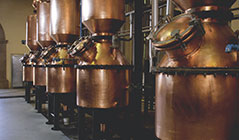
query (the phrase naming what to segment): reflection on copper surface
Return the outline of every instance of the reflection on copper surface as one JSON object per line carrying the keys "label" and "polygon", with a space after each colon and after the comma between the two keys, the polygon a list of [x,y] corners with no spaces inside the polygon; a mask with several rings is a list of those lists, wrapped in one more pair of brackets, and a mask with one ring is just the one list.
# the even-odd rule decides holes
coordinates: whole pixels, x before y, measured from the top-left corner
{"label": "reflection on copper surface", "polygon": [[[111,40],[102,40],[98,42],[90,43],[84,39],[70,51],[71,54],[79,57],[80,61],[78,61],[78,65],[76,77],[77,77],[77,105],[82,107],[91,108],[108,108],[123,107],[128,105],[129,101],[129,90],[131,70],[128,68],[124,68],[124,66],[128,66],[129,64],[121,53],[118,48],[113,48]],[[109,66],[109,68],[97,68],[93,66]],[[80,66],[92,66],[92,68],[80,68]],[[84,46],[85,42],[87,44],[92,44],[89,46]],[[111,66],[120,66],[117,68],[111,68]]]}
{"label": "reflection on copper surface", "polygon": [[93,108],[110,108],[127,106],[129,102],[129,89],[130,80],[129,78],[130,74],[130,70],[124,70],[110,69],[106,70],[102,69],[77,69],[77,105],[82,107]]}
{"label": "reflection on copper surface", "polygon": [[55,93],[75,93],[76,89],[76,77],[75,75],[76,71],[74,67],[47,67],[46,70],[46,78],[47,76],[46,84],[47,84],[46,88],[46,92]]}
{"label": "reflection on copper surface", "polygon": [[45,63],[44,59],[43,59],[39,57],[38,57],[37,62],[34,64],[33,69],[33,85],[40,86],[46,86],[46,70]]}
{"label": "reflection on copper surface", "polygon": [[124,0],[82,0],[82,12],[83,10],[82,17],[82,21],[83,23],[89,30],[93,35],[94,36],[110,36],[117,32],[122,25],[124,21],[124,9],[125,3],[124,5]]}
{"label": "reflection on copper surface", "polygon": [[[216,140],[237,140],[233,135],[237,121],[238,83],[237,77],[225,74],[202,74],[189,72],[187,73],[172,73],[171,74],[161,73],[156,73],[156,117],[155,128],[156,136],[163,140],[207,140],[211,139]],[[185,19],[183,14],[174,18],[172,22],[162,28],[157,32],[155,40],[160,41],[155,46],[161,50],[166,51],[166,55],[164,57],[158,64],[157,68],[163,67],[172,68],[183,68],[187,67],[197,69],[198,67],[202,68],[213,67],[228,67],[232,68],[238,66],[237,52],[225,53],[225,48],[227,44],[238,42],[232,30],[226,23],[226,21],[220,21],[215,18],[209,17],[215,20],[201,20],[205,33],[206,34],[201,34],[197,28],[188,33],[186,37],[181,40],[174,40],[169,43],[171,37],[171,33],[176,30],[184,31],[187,27],[190,20]],[[231,1],[219,1],[207,0],[196,3],[199,1],[190,1],[192,4],[187,1],[174,0],[187,10],[188,6],[193,6],[197,5],[202,6],[206,3],[212,4],[217,2],[220,6],[221,2],[230,4]],[[182,20],[184,22],[177,23]],[[186,48],[182,48],[183,44]]]}
{"label": "reflection on copper surface", "polygon": [[35,14],[31,15],[30,14],[27,18],[26,27],[26,44],[29,49],[30,50],[35,51],[39,49],[40,49],[40,47],[38,43],[37,42],[37,15]]}
{"label": "reflection on copper surface", "polygon": [[49,47],[47,46],[53,45],[55,44],[53,40],[50,36],[50,2],[49,2],[44,1],[39,3],[37,9],[38,23],[37,30],[38,28],[37,40],[39,44],[40,44],[42,48]]}
{"label": "reflection on copper surface", "polygon": [[80,19],[79,0],[51,0],[50,5],[50,9],[51,29],[51,37],[59,44],[72,44],[78,37],[80,33],[79,25],[80,21]]}
{"label": "reflection on copper surface", "polygon": [[33,82],[33,67],[31,66],[23,66],[23,81],[26,82]]}

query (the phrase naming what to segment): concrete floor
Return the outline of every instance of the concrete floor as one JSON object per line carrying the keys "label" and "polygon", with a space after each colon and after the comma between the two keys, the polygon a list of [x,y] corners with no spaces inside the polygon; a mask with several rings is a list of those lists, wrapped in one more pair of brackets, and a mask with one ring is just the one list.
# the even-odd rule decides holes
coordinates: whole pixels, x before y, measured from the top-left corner
{"label": "concrete floor", "polygon": [[[0,140],[70,140],[60,131],[52,131],[51,129],[52,125],[47,125],[44,123],[48,120],[41,114],[37,113],[36,112],[32,105],[26,103],[24,99],[25,98],[0,98]],[[0,93],[1,95],[1,91],[0,89]]]}
{"label": "concrete floor", "polygon": [[10,98],[13,97],[11,98],[16,97],[21,97],[25,96],[25,89],[21,88],[17,89],[0,89],[0,98]]}

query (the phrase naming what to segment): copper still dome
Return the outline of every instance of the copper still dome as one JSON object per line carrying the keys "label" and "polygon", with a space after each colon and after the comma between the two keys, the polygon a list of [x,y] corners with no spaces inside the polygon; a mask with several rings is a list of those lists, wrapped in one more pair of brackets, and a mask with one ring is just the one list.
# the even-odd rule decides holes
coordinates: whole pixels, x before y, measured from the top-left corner
{"label": "copper still dome", "polygon": [[50,5],[50,12],[51,30],[50,34],[56,43],[55,47],[48,48],[46,55],[48,55],[47,60],[46,77],[46,91],[52,93],[75,93],[76,89],[75,84],[76,84],[76,80],[74,64],[76,60],[67,53],[67,48],[79,37],[80,31],[79,25],[80,21],[80,15],[79,0],[51,0]]}
{"label": "copper still dome", "polygon": [[91,38],[82,39],[75,43],[69,51],[71,55],[79,57],[78,65],[76,65],[77,71],[77,105],[81,107],[90,108],[99,108],[104,109],[111,108],[124,107],[129,104],[129,88],[130,82],[131,68],[126,60],[118,48],[114,48],[112,44],[112,36],[119,30],[121,26],[124,22],[124,0],[82,0],[82,22],[88,29],[92,34],[93,37]]}

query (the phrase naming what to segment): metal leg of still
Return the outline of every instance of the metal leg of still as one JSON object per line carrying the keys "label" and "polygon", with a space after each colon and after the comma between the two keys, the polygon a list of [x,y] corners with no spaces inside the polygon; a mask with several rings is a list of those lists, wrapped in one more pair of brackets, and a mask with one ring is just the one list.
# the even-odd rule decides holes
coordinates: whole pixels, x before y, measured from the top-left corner
{"label": "metal leg of still", "polygon": [[[125,120],[129,120],[127,118],[127,113],[125,113],[124,116],[121,114],[122,115],[124,119],[120,119],[115,116],[119,116],[119,113],[123,110],[127,110],[127,109],[94,109],[78,107],[78,139],[81,140],[86,140],[90,139],[97,140],[108,140],[119,139],[119,138],[123,140],[130,140],[130,136],[129,131],[127,127],[128,122]],[[85,123],[90,121],[86,121],[86,114],[91,114],[92,118],[91,119],[91,131],[87,130],[87,126],[89,126],[90,125]],[[118,137],[118,138],[115,138],[115,137],[117,133]]]}
{"label": "metal leg of still", "polygon": [[38,112],[39,113],[43,112],[42,111],[42,105],[46,100],[47,96],[46,98],[46,86],[37,86],[35,87],[36,89],[36,103],[35,101],[36,104],[35,105]]}
{"label": "metal leg of still", "polygon": [[60,107],[61,109],[61,104],[67,105],[67,109],[70,110],[68,115],[67,113],[67,116],[71,117],[69,118],[73,118],[72,116],[74,115],[74,111],[73,111],[76,105],[75,100],[75,93],[48,93],[48,120],[47,124],[53,124],[52,130],[60,130],[60,118],[59,113],[61,112]]}
{"label": "metal leg of still", "polygon": [[28,103],[30,103],[31,89],[33,85],[33,82],[25,82],[25,101]]}

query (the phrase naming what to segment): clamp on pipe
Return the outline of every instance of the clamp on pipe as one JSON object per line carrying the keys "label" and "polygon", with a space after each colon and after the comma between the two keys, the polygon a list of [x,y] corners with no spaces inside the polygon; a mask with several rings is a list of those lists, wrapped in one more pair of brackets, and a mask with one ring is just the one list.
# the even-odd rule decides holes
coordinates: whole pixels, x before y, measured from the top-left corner
{"label": "clamp on pipe", "polygon": [[234,50],[235,51],[239,51],[239,44],[228,44],[225,49],[225,52],[228,53],[232,52]]}

